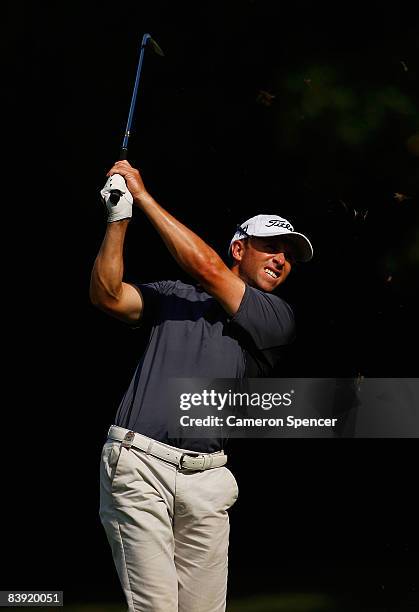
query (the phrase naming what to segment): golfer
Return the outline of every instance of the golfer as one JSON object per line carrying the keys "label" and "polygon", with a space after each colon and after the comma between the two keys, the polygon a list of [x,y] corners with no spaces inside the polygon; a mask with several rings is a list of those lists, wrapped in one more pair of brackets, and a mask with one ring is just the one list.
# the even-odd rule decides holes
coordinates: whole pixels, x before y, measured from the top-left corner
{"label": "golfer", "polygon": [[[118,409],[102,451],[100,482],[100,517],[112,550],[113,557],[130,612],[224,612],[226,604],[229,527],[228,511],[239,495],[235,477],[227,467],[222,440],[216,438],[194,439],[170,439],[168,432],[169,399],[166,383],[169,377],[235,378],[269,376],[278,360],[282,347],[294,338],[294,322],[291,309],[281,298],[272,294],[289,276],[294,261],[308,261],[312,256],[312,246],[305,236],[296,232],[288,221],[276,215],[259,214],[238,227],[230,246],[231,266],[227,266],[210,246],[158,204],[147,191],[139,172],[126,161],[119,161],[110,170],[102,195],[109,212],[106,233],[93,267],[90,294],[92,303],[105,312],[132,326],[140,326],[148,336],[148,343]],[[123,246],[133,204],[151,221],[175,261],[192,279],[190,284],[168,280],[140,284],[123,282]],[[140,268],[155,269],[151,248],[148,260],[140,262]],[[112,203],[111,194],[116,188],[120,196],[117,204]]]}

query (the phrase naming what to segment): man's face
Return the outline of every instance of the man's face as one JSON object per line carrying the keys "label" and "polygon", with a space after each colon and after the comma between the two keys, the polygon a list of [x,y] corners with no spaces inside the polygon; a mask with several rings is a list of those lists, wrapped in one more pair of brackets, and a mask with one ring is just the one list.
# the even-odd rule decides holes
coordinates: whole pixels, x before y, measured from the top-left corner
{"label": "man's face", "polygon": [[240,240],[233,244],[233,252],[238,268],[239,276],[249,285],[263,290],[267,292],[271,292],[284,282],[291,270],[292,264],[296,261],[292,244],[283,236],[265,238],[259,237],[250,237],[245,240]]}

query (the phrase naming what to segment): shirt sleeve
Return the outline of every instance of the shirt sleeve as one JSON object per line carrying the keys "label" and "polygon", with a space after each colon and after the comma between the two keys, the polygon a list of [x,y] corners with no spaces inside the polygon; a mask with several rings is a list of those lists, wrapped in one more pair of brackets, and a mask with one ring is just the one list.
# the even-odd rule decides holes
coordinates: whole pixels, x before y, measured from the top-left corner
{"label": "shirt sleeve", "polygon": [[156,320],[159,313],[161,304],[163,297],[168,295],[172,290],[174,283],[173,281],[159,281],[147,283],[142,283],[135,281],[131,281],[130,284],[137,288],[140,291],[144,301],[144,309],[141,321],[143,323],[152,323]]}
{"label": "shirt sleeve", "polygon": [[295,326],[293,313],[289,305],[283,300],[277,296],[261,291],[252,287],[246,286],[245,292],[238,310],[231,321],[243,328],[251,337],[254,343],[258,349],[263,350],[288,344],[293,341],[295,334]]}

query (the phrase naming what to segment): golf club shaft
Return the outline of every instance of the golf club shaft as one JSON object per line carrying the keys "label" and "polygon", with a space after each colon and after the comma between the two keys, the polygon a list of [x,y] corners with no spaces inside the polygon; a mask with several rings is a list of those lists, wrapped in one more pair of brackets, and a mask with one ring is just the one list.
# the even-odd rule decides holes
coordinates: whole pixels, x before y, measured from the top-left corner
{"label": "golf club shaft", "polygon": [[144,55],[145,48],[149,39],[151,38],[150,34],[145,33],[143,36],[140,50],[140,54],[132,96],[125,132],[119,158],[121,160],[127,159],[128,143],[136,102],[138,90],[142,67]]}
{"label": "golf club shaft", "polygon": [[[141,73],[145,49],[148,43],[149,43],[156,54],[163,56],[164,54],[158,44],[151,38],[150,34],[147,33],[143,35],[140,50],[140,55],[138,63],[136,75],[132,97],[125,132],[121,149],[120,148],[119,160],[126,160],[128,155],[128,141],[130,134],[135,108]],[[121,192],[118,190],[112,190],[110,194],[110,201],[113,206],[117,205],[121,196]]]}

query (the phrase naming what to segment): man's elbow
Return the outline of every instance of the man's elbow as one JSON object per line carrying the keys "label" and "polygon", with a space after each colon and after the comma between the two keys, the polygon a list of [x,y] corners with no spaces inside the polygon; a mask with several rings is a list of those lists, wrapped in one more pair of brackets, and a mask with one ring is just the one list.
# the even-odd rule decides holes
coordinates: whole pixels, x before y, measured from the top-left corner
{"label": "man's elbow", "polygon": [[120,295],[115,290],[115,292],[108,289],[100,288],[91,285],[89,291],[89,296],[91,304],[96,307],[102,310],[106,310],[113,309],[120,299]]}
{"label": "man's elbow", "polygon": [[102,295],[100,295],[92,291],[89,295],[90,301],[91,303],[94,307],[104,311],[109,309],[109,298],[106,298]]}
{"label": "man's elbow", "polygon": [[90,300],[92,305],[99,310],[108,315],[118,317],[121,310],[120,300],[107,296],[94,293],[90,295]]}

